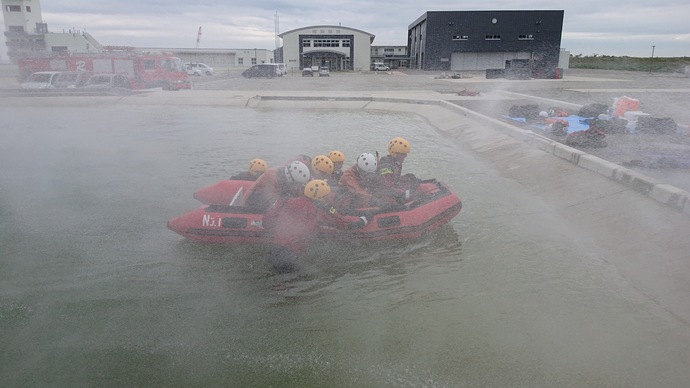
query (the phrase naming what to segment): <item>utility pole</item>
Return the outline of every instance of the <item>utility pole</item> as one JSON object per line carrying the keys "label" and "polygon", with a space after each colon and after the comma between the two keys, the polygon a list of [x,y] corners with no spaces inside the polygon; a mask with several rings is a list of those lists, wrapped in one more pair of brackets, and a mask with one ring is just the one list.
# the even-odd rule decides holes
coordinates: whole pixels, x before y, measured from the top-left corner
{"label": "utility pole", "polygon": [[198,30],[197,38],[196,40],[196,44],[195,48],[199,49],[198,48],[199,46],[202,33],[202,27],[200,26]]}
{"label": "utility pole", "polygon": [[650,60],[650,69],[649,71],[651,74],[653,66],[653,62],[655,46],[654,44],[652,47],[652,54]]}

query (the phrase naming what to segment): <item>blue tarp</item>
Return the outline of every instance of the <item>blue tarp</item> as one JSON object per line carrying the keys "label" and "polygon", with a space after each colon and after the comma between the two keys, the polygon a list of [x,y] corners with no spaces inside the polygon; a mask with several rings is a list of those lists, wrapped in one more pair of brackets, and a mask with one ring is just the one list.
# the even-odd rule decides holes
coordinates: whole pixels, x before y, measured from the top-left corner
{"label": "blue tarp", "polygon": [[[567,129],[567,133],[571,133],[585,130],[589,129],[589,125],[585,123],[585,120],[589,118],[573,115],[566,117],[556,117],[567,121],[569,125]],[[546,132],[546,124],[534,124],[528,124],[532,127],[536,128],[542,132]],[[507,116],[503,116],[509,119],[520,122],[525,123],[528,121],[524,118],[519,118]]]}

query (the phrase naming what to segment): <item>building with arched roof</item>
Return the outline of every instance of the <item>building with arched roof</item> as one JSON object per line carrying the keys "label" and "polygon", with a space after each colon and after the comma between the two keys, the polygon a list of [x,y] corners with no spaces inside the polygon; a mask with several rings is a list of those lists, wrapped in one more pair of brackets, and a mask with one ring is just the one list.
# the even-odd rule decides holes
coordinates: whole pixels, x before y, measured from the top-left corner
{"label": "building with arched roof", "polygon": [[278,35],[284,42],[278,55],[290,70],[299,69],[315,66],[327,66],[331,71],[354,70],[369,70],[371,63],[371,45],[374,41],[375,35],[356,29],[342,26],[326,25],[318,25],[295,29]]}

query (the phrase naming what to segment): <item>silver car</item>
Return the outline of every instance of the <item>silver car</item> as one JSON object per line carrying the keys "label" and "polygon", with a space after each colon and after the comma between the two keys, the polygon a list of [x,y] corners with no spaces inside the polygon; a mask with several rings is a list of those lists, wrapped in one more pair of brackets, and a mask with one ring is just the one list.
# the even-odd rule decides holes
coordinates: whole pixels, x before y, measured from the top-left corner
{"label": "silver car", "polygon": [[37,72],[30,75],[25,82],[21,83],[21,89],[39,90],[55,89],[55,84],[61,72],[55,71],[45,71],[43,72]]}

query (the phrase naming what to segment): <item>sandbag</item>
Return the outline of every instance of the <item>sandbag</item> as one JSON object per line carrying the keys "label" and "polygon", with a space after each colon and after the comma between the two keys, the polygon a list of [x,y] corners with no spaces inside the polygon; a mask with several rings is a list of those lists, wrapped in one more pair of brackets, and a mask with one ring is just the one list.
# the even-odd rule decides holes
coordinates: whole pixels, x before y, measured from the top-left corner
{"label": "sandbag", "polygon": [[529,104],[525,105],[514,105],[510,107],[509,114],[510,117],[519,118],[526,118],[527,120],[531,120],[540,119],[539,115],[540,111],[539,106],[535,104]]}
{"label": "sandbag", "polygon": [[606,114],[609,108],[607,105],[596,103],[593,104],[585,105],[579,111],[577,115],[583,117],[596,117],[602,114]]}
{"label": "sandbag", "polygon": [[609,120],[593,119],[589,122],[590,128],[595,128],[602,131],[607,134],[622,133],[627,132],[626,126],[627,120],[616,118],[615,117]]}
{"label": "sandbag", "polygon": [[640,116],[637,120],[636,130],[638,133],[659,134],[672,134],[677,132],[678,128],[677,123],[671,118],[659,118],[648,116]]}

